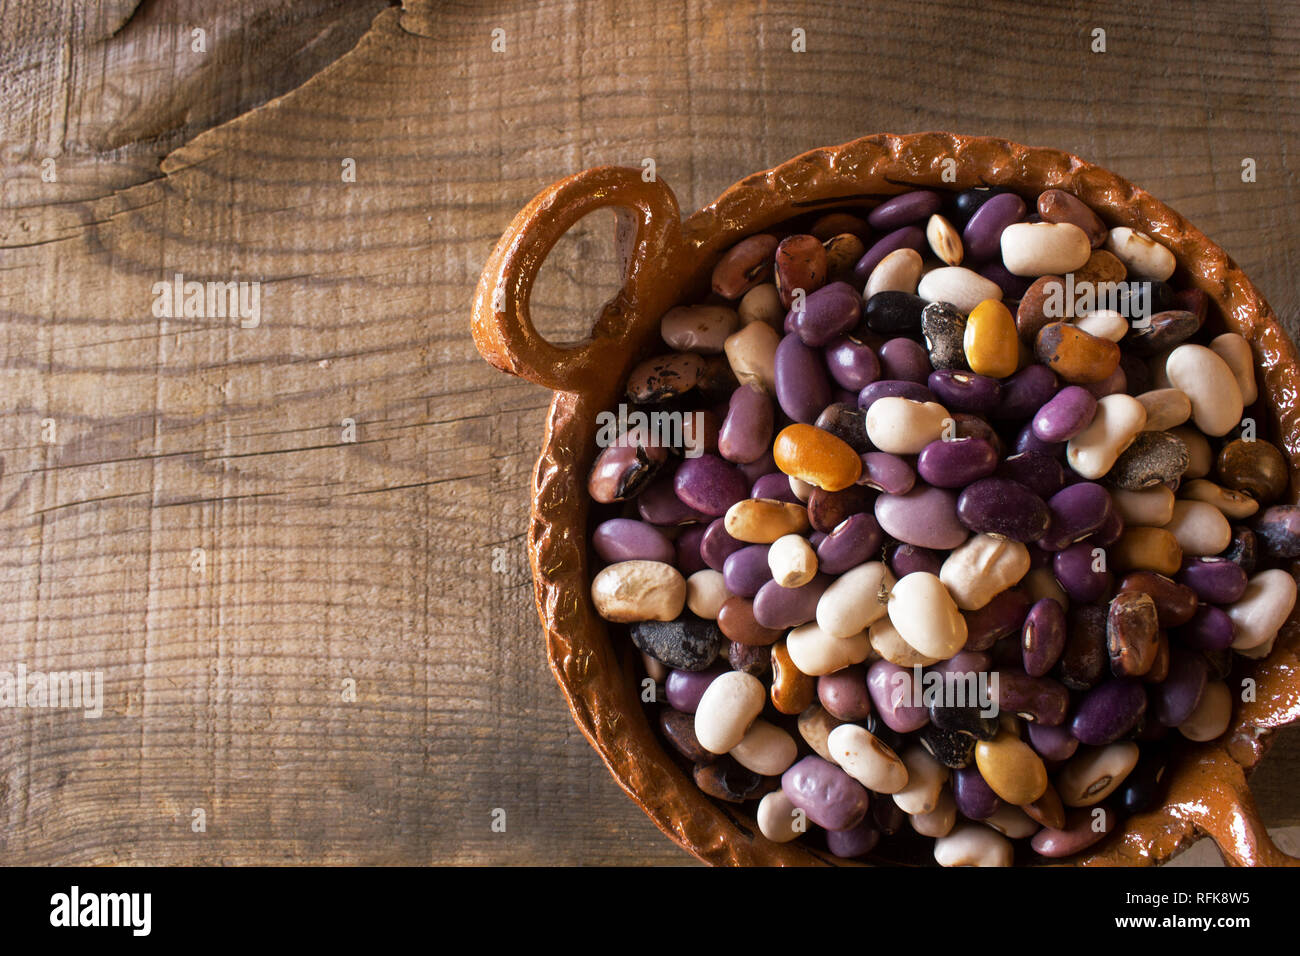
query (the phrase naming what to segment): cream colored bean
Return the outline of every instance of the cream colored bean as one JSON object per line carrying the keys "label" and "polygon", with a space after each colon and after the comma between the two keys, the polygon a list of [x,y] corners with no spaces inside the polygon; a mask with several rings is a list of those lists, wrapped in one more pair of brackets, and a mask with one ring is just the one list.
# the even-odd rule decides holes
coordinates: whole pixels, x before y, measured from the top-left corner
{"label": "cream colored bean", "polygon": [[754,321],[729,336],[724,343],[724,349],[729,365],[740,384],[752,384],[762,388],[770,395],[775,395],[775,353],[781,337],[772,326],[763,321]]}
{"label": "cream colored bean", "polygon": [[935,402],[920,402],[895,396],[878,399],[872,403],[865,416],[868,438],[878,450],[900,455],[917,454],[928,444],[942,437],[946,424],[952,420],[947,409]]}
{"label": "cream colored bean", "polygon": [[1139,526],[1162,527],[1172,520],[1175,500],[1174,492],[1162,483],[1142,490],[1133,491],[1117,488],[1109,489],[1112,502],[1126,526]]}
{"label": "cream colored bean", "polygon": [[918,744],[909,747],[900,755],[908,774],[907,784],[893,794],[894,802],[907,814],[928,813],[935,809],[944,785],[949,777],[949,771]]}
{"label": "cream colored bean", "polygon": [[1266,658],[1271,653],[1276,640],[1276,635],[1263,643],[1253,648],[1235,650],[1237,654],[1242,657],[1256,660]]}
{"label": "cream colored bean", "polygon": [[754,721],[742,739],[730,751],[730,756],[747,769],[764,776],[779,776],[794,763],[797,756],[797,744],[787,731],[758,717]]}
{"label": "cream colored bean", "polygon": [[668,666],[647,654],[642,651],[641,656],[643,666],[648,676],[658,683],[662,683],[667,677],[670,671]]}
{"label": "cream colored bean", "polygon": [[1190,418],[1192,411],[1191,401],[1185,393],[1175,388],[1165,388],[1148,391],[1136,396],[1146,411],[1147,417],[1144,431],[1166,431],[1184,423]]}
{"label": "cream colored bean", "polygon": [[797,727],[800,735],[813,751],[823,759],[835,763],[834,758],[827,744],[829,733],[844,722],[834,717],[818,704],[814,704],[802,712],[797,719]]}
{"label": "cream colored bean", "polygon": [[634,560],[614,563],[601,570],[592,581],[591,592],[594,605],[601,617],[613,622],[658,621],[673,621],[680,615],[685,604],[687,591],[685,580],[677,569],[663,562],[644,560]]}
{"label": "cream colored bean", "polygon": [[729,671],[714,679],[702,695],[695,714],[695,733],[702,747],[715,754],[727,753],[741,743],[751,725],[762,712],[767,696],[765,686],[756,678],[741,671]]}
{"label": "cream colored bean", "polygon": [[942,838],[951,832],[956,822],[957,809],[955,799],[946,785],[941,791],[935,808],[928,812],[910,815],[908,819],[913,829],[922,836],[934,838]]}
{"label": "cream colored bean", "polygon": [[883,617],[870,626],[869,637],[873,650],[882,658],[901,667],[911,668],[917,666],[925,667],[938,662],[939,658],[924,655],[904,640],[888,617]]}
{"label": "cream colored bean", "polygon": [[686,602],[691,612],[703,619],[716,620],[721,607],[730,595],[726,591],[723,573],[710,569],[703,569],[689,576],[686,580],[687,593]]}
{"label": "cream colored bean", "polygon": [[723,351],[726,340],[739,326],[739,318],[735,310],[727,306],[715,305],[689,305],[673,307],[661,319],[660,329],[662,338],[671,348],[681,351],[691,351],[703,354],[718,354]]}
{"label": "cream colored bean", "polygon": [[1039,830],[1040,826],[1019,807],[1004,803],[991,816],[986,818],[981,822],[1007,837],[1014,839],[1025,839],[1031,836]]}
{"label": "cream colored bean", "polygon": [[1030,570],[1031,559],[1026,546],[1022,543],[999,536],[982,533],[974,535],[948,555],[942,564],[939,577],[958,608],[965,610],[977,610],[988,604],[996,595],[1016,585]]}
{"label": "cream colored bean", "polygon": [[893,750],[865,729],[855,724],[846,723],[832,729],[827,738],[827,746],[835,761],[843,770],[870,790],[884,794],[893,794],[902,790],[908,783],[908,772],[905,764]]}
{"label": "cream colored bean", "polygon": [[816,554],[806,538],[795,533],[780,538],[770,546],[768,553],[768,563],[774,579],[781,587],[790,588],[799,587],[811,581],[816,574],[818,566]]}
{"label": "cream colored bean", "polygon": [[1138,745],[1130,741],[1120,741],[1106,746],[1081,748],[1057,774],[1056,787],[1063,804],[1068,807],[1091,806],[1104,800],[1116,790],[1136,765],[1140,754]]}
{"label": "cream colored bean", "polygon": [[1018,276],[1035,277],[1046,275],[1063,275],[1082,268],[1091,257],[1092,249],[1087,234],[1079,227],[1070,223],[1037,222],[1033,223],[1017,223],[1007,226],[1002,233],[1000,241],[1003,262],[1007,270]]}
{"label": "cream colored bean", "polygon": [[1269,569],[1258,573],[1249,579],[1246,590],[1239,600],[1225,609],[1235,628],[1235,638],[1231,648],[1241,652],[1260,646],[1274,638],[1295,607],[1297,596],[1296,580],[1284,569]]}
{"label": "cream colored bean", "polygon": [[1120,393],[1105,396],[1099,400],[1093,422],[1067,443],[1067,459],[1071,467],[1086,479],[1095,480],[1107,474],[1119,456],[1132,442],[1145,426],[1146,412],[1141,403],[1131,396]]}
{"label": "cream colored bean", "polygon": [[1164,526],[1177,540],[1185,557],[1208,556],[1219,554],[1230,544],[1232,535],[1231,526],[1220,510],[1212,504],[1197,500],[1180,500],[1175,502],[1172,519]]}
{"label": "cream colored bean", "polygon": [[940,260],[948,266],[959,266],[964,256],[964,249],[960,234],[950,221],[940,214],[933,214],[927,222],[926,235],[930,248]]}
{"label": "cream colored bean", "polygon": [[989,827],[976,823],[963,823],[958,825],[946,836],[936,840],[934,850],[935,861],[944,867],[1009,867],[1013,865],[1014,847],[1008,839]]}
{"label": "cream colored bean", "polygon": [[816,486],[810,483],[791,475],[787,481],[793,494],[802,502],[807,502]]}
{"label": "cream colored bean", "polygon": [[1146,234],[1127,227],[1116,227],[1109,231],[1104,247],[1123,262],[1131,278],[1148,279],[1162,281],[1167,280],[1175,270],[1176,260],[1172,252]]}
{"label": "cream colored bean", "polygon": [[1224,333],[1212,340],[1209,347],[1229,366],[1239,387],[1244,405],[1249,406],[1257,400],[1258,392],[1252,350],[1246,339],[1237,333]]}
{"label": "cream colored bean", "polygon": [[763,283],[749,290],[742,298],[737,308],[739,321],[743,327],[755,322],[763,322],[778,331],[783,330],[784,322],[787,311],[781,302],[779,293],[774,283]]}
{"label": "cream colored bean", "polygon": [[1214,506],[1228,519],[1239,520],[1255,514],[1259,508],[1259,503],[1247,495],[1224,488],[1206,479],[1195,479],[1181,486],[1180,493],[1186,499],[1205,502]]}
{"label": "cream colored bean", "polygon": [[1068,596],[1057,580],[1051,568],[1046,566],[1031,570],[1022,580],[1020,588],[1026,595],[1031,603],[1047,598],[1051,598],[1055,600],[1064,608],[1068,610],[1070,604]]}
{"label": "cream colored bean", "polygon": [[868,278],[863,295],[865,300],[882,291],[915,292],[922,273],[923,261],[921,256],[916,250],[909,248],[896,249],[883,257],[873,270]]}
{"label": "cream colored bean", "polygon": [[832,637],[843,638],[857,634],[885,616],[887,608],[886,601],[880,594],[882,587],[888,591],[896,582],[885,563],[876,561],[859,565],[840,575],[827,589],[819,600],[816,611],[817,626]]}
{"label": "cream colored bean", "polygon": [[1120,313],[1114,310],[1103,309],[1092,311],[1077,319],[1074,324],[1080,329],[1094,336],[1116,342],[1122,340],[1129,329],[1129,321]]}
{"label": "cream colored bean", "polygon": [[1214,452],[1205,436],[1192,426],[1180,426],[1169,430],[1171,434],[1182,440],[1188,451],[1189,461],[1188,467],[1184,473],[1183,479],[1188,480],[1206,476],[1212,471],[1214,460]]}
{"label": "cream colored bean", "polygon": [[791,659],[799,671],[810,676],[819,676],[832,673],[851,665],[863,662],[872,650],[866,630],[844,638],[833,637],[825,632],[813,621],[793,629],[788,633],[786,647]]}
{"label": "cream colored bean", "polygon": [[888,611],[891,622],[905,641],[923,654],[943,660],[953,656],[965,645],[967,637],[966,621],[941,579],[930,572],[919,571],[906,575],[895,584],[889,594]]}
{"label": "cream colored bean", "polygon": [[765,838],[776,843],[787,843],[796,839],[806,831],[806,817],[794,805],[784,793],[778,789],[767,794],[760,800],[756,812],[756,820],[760,831]]}
{"label": "cream colored bean", "polygon": [[1218,354],[1203,346],[1185,343],[1173,350],[1165,364],[1170,383],[1186,393],[1191,402],[1193,422],[1205,435],[1223,436],[1240,422],[1244,407],[1241,391],[1230,367]]}
{"label": "cream colored bean", "polygon": [[732,505],[724,517],[724,527],[731,536],[747,543],[769,544],[788,534],[805,531],[809,527],[806,507],[794,503],[769,499],[746,499]]}
{"label": "cream colored bean", "polygon": [[929,302],[941,301],[950,303],[966,314],[982,301],[992,298],[1001,301],[1003,293],[998,285],[975,272],[962,266],[943,266],[924,273],[918,285],[917,294]]}
{"label": "cream colored bean", "polygon": [[1233,703],[1232,694],[1227,684],[1221,681],[1214,681],[1207,685],[1197,706],[1190,715],[1178,728],[1185,738],[1198,742],[1206,742],[1220,737],[1228,728],[1231,718]]}

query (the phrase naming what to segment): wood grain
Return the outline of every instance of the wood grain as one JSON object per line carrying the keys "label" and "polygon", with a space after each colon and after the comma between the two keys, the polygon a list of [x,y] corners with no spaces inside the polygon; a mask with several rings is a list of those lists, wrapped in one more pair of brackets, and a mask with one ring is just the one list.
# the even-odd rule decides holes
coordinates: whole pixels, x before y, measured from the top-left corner
{"label": "wood grain", "polygon": [[[622,795],[573,727],[544,664],[522,542],[547,393],[489,369],[468,339],[469,303],[481,264],[510,217],[545,183],[587,166],[651,159],[689,211],[738,178],[809,148],[880,130],[954,129],[1068,149],[1108,166],[1168,201],[1229,250],[1297,333],[1299,240],[1290,215],[1297,202],[1300,6],[1072,4],[1062,11],[1004,3],[681,2],[355,4],[246,2],[221,8],[148,0],[144,4],[0,5],[0,183],[0,375],[9,412],[0,423],[0,668],[102,670],[106,709],[98,721],[64,710],[0,710],[0,858],[9,863],[539,863],[689,862]],[[547,260],[533,311],[555,341],[578,339],[615,280],[610,215],[584,219]],[[261,282],[262,322],[153,316],[153,284],[177,273],[196,280]],[[1267,820],[1299,824],[1300,734],[1287,730],[1255,780]],[[208,54],[189,52],[193,26],[207,29]],[[1107,30],[1107,53],[1088,52],[1093,27]],[[1256,159],[1258,183],[1240,181],[1244,157]],[[807,31],[807,53],[791,52],[791,29]],[[42,159],[54,158],[58,181],[41,180]],[[493,809],[506,810],[506,833],[492,832]],[[356,183],[341,181],[344,159],[356,160]],[[493,29],[505,29],[505,53],[492,52]],[[206,832],[192,831],[193,809],[206,811]]]}

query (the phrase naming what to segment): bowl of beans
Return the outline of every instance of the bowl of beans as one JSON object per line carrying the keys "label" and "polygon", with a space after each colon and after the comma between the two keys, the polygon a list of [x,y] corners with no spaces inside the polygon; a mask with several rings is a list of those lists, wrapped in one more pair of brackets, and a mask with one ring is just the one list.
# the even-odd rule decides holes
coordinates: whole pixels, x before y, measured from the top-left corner
{"label": "bowl of beans", "polygon": [[[741,865],[878,863],[914,865],[1155,864],[1205,834],[1234,865],[1295,864],[1269,840],[1246,783],[1275,729],[1300,717],[1295,607],[1300,511],[1296,506],[1300,390],[1294,348],[1265,301],[1227,254],[1173,210],[1118,176],[1069,154],[982,137],[925,133],[875,136],[807,153],[743,180],[683,221],[671,189],[636,169],[598,167],[552,185],[518,214],[486,263],[473,310],[475,344],[492,365],[554,390],[532,496],[529,553],[549,663],[577,724],[623,788],[667,835],[706,863]],[[588,211],[615,208],[624,284],[579,345],[554,345],[536,332],[527,305],[540,265],[559,237]]]}

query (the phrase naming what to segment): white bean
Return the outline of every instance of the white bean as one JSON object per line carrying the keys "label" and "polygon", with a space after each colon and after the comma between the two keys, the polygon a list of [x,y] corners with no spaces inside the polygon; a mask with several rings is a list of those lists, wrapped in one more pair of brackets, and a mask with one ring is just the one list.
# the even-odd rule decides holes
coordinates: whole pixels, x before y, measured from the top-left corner
{"label": "white bean", "polygon": [[756,813],[756,820],[760,831],[765,838],[776,843],[788,843],[798,838],[806,830],[806,824],[800,827],[800,821],[805,819],[802,814],[780,789],[767,793],[759,802]]}
{"label": "white bean", "polygon": [[1231,526],[1220,510],[1213,505],[1200,500],[1180,500],[1175,502],[1172,519],[1164,526],[1177,540],[1185,556],[1209,556],[1218,554],[1230,545],[1232,535]]}
{"label": "white bean", "polygon": [[908,784],[908,772],[905,764],[893,750],[865,729],[855,724],[845,723],[833,729],[827,737],[827,746],[835,762],[847,773],[866,787],[878,793],[891,794],[899,792]]}
{"label": "white bean", "polygon": [[1180,492],[1185,498],[1208,503],[1214,506],[1228,519],[1239,520],[1255,514],[1259,508],[1259,503],[1247,495],[1224,488],[1206,479],[1197,478],[1181,486]]}
{"label": "white bean", "polygon": [[1162,483],[1149,488],[1133,491],[1117,488],[1110,489],[1111,500],[1126,526],[1141,526],[1162,527],[1172,521],[1175,502],[1174,492]]}
{"label": "white bean", "polygon": [[957,807],[952,793],[946,785],[940,792],[935,808],[927,812],[909,815],[909,821],[913,829],[922,836],[934,838],[942,838],[951,832],[956,822]]}
{"label": "white bean", "polygon": [[993,814],[981,821],[987,826],[1012,839],[1024,839],[1030,837],[1041,828],[1021,807],[1003,803]]}
{"label": "white bean", "polygon": [[740,384],[753,384],[764,389],[770,395],[775,395],[775,356],[781,337],[773,327],[764,321],[753,321],[728,337],[724,343],[724,351],[730,366]]}
{"label": "white bean", "polygon": [[967,638],[966,621],[941,579],[930,572],[918,571],[904,576],[891,588],[888,604],[888,611],[891,622],[905,641],[923,654],[943,660],[953,656],[965,645]]}
{"label": "white bean", "polygon": [[898,291],[914,294],[922,274],[923,261],[920,253],[910,248],[902,248],[889,253],[880,260],[869,276],[862,296],[866,300],[880,291]]}
{"label": "white bean", "polygon": [[997,284],[973,271],[961,266],[943,266],[927,272],[922,276],[917,289],[917,294],[929,302],[941,301],[950,303],[966,314],[986,299],[1002,300],[1002,290]]}
{"label": "white bean", "polygon": [[1129,321],[1120,313],[1114,310],[1105,309],[1091,311],[1075,321],[1075,325],[1080,329],[1094,336],[1116,342],[1122,340],[1129,329]]}
{"label": "white bean", "polygon": [[1095,480],[1107,474],[1120,455],[1144,428],[1147,413],[1141,403],[1129,395],[1118,393],[1103,397],[1098,401],[1095,416],[1090,424],[1067,443],[1067,459],[1071,467],[1084,478]]}
{"label": "white bean", "polygon": [[751,724],[762,712],[767,696],[763,683],[751,675],[738,671],[729,671],[715,678],[708,686],[701,698],[695,714],[695,730],[698,741],[707,750],[716,754],[728,753],[743,740]]}
{"label": "white bean", "polygon": [[853,664],[861,663],[870,655],[871,649],[869,637],[866,630],[844,638],[836,638],[826,633],[813,621],[790,630],[786,640],[786,647],[792,661],[799,671],[810,676],[819,676],[835,672]]}
{"label": "white bean", "polygon": [[908,774],[907,784],[892,795],[895,802],[907,814],[927,813],[935,809],[941,792],[949,776],[949,771],[918,744],[911,746],[900,755]]}
{"label": "white bean", "polygon": [[743,296],[737,308],[739,320],[743,327],[755,322],[763,322],[778,331],[782,329],[787,310],[781,302],[779,292],[774,283],[763,283],[753,288]]}
{"label": "white bean", "polygon": [[828,587],[819,600],[816,611],[817,626],[832,637],[845,638],[863,631],[886,614],[887,605],[880,595],[882,585],[887,591],[896,581],[885,563],[876,561],[860,565],[842,574]]}
{"label": "white bean", "polygon": [[1249,406],[1257,400],[1258,394],[1253,355],[1250,345],[1244,337],[1236,333],[1224,333],[1212,340],[1209,347],[1224,360],[1231,370],[1238,384],[1244,405]]}
{"label": "white bean", "polygon": [[1270,569],[1258,573],[1249,579],[1246,590],[1238,601],[1227,607],[1226,611],[1235,626],[1235,638],[1231,646],[1234,650],[1243,651],[1257,647],[1273,639],[1294,608],[1297,596],[1296,580],[1286,571],[1281,569]]}
{"label": "white bean", "polygon": [[1135,397],[1146,409],[1147,419],[1144,431],[1165,431],[1183,424],[1190,418],[1192,411],[1191,401],[1185,393],[1175,387],[1149,390]]}
{"label": "white bean", "polygon": [[1146,234],[1127,227],[1118,227],[1110,229],[1104,247],[1123,262],[1131,278],[1165,281],[1172,275],[1176,267],[1176,260],[1172,252]]}
{"label": "white bean", "polygon": [[964,823],[957,825],[948,835],[935,840],[934,855],[936,862],[945,867],[1009,867],[1013,865],[1014,847],[1008,839],[989,827],[976,823]]}
{"label": "white bean", "polygon": [[1001,235],[1000,242],[1003,262],[1008,271],[1018,276],[1064,275],[1083,267],[1091,257],[1092,249],[1087,234],[1079,227],[1070,223],[1037,222],[1033,223],[1015,223],[1006,227]]}
{"label": "white bean", "polygon": [[951,416],[947,409],[935,402],[920,402],[896,396],[877,399],[867,410],[865,420],[868,437],[879,451],[903,455],[918,454],[925,446],[941,437]]}
{"label": "white bean", "polygon": [[1101,747],[1080,749],[1057,774],[1056,788],[1063,804],[1068,807],[1090,806],[1102,801],[1116,790],[1136,765],[1140,754],[1138,745],[1130,741],[1120,741]]}
{"label": "white bean", "polygon": [[1172,351],[1166,363],[1166,371],[1171,385],[1184,391],[1190,399],[1194,423],[1205,434],[1216,437],[1224,435],[1240,422],[1244,407],[1241,391],[1230,367],[1218,354],[1203,346],[1192,344],[1182,344]]}
{"label": "white bean", "polygon": [[977,610],[987,605],[995,596],[1017,584],[1030,569],[1031,560],[1027,547],[1022,543],[999,536],[982,533],[974,535],[948,555],[942,564],[939,577],[959,609],[966,610]]}
{"label": "white bean", "polygon": [[938,662],[939,658],[927,656],[923,654],[904,640],[888,617],[882,617],[870,626],[869,633],[870,642],[874,651],[882,658],[901,667],[911,668],[917,666],[925,667]]}
{"label": "white bean", "polygon": [[689,576],[686,580],[687,595],[686,600],[687,606],[694,614],[703,619],[716,620],[722,605],[729,596],[725,588],[724,575],[720,572],[710,569],[702,569]]}
{"label": "white bean", "polygon": [[930,247],[937,257],[948,266],[958,266],[964,257],[964,249],[960,234],[948,219],[938,214],[933,214],[927,222],[926,235]]}
{"label": "white bean", "polygon": [[816,554],[806,538],[797,534],[789,534],[780,538],[770,546],[768,553],[768,563],[774,579],[780,587],[796,588],[808,583],[815,577],[818,565]]}
{"label": "white bean", "polygon": [[1191,714],[1177,729],[1186,737],[1197,742],[1204,742],[1216,739],[1226,731],[1231,720],[1233,702],[1231,690],[1223,681],[1215,681],[1207,684],[1198,704]]}
{"label": "white bean", "polygon": [[797,744],[787,731],[758,717],[754,721],[742,739],[728,752],[738,763],[755,773],[765,776],[780,775],[793,764],[797,756]]}

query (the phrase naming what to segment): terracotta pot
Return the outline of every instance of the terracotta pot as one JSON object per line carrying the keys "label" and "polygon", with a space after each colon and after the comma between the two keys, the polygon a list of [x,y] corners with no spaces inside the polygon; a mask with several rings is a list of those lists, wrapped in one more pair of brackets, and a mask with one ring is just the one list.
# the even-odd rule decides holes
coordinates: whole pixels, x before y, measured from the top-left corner
{"label": "terracotta pot", "polygon": [[[760,836],[747,810],[721,807],[700,792],[669,756],[638,701],[635,653],[613,648],[607,628],[590,604],[585,479],[594,457],[596,412],[616,406],[631,365],[658,345],[658,319],[669,307],[705,294],[713,264],[735,241],[801,213],[845,206],[868,207],[912,187],[959,189],[983,185],[1009,186],[1031,201],[1045,188],[1061,188],[1081,198],[1112,225],[1127,225],[1152,235],[1174,251],[1180,268],[1175,282],[1191,282],[1209,294],[1226,326],[1249,339],[1263,376],[1257,411],[1294,466],[1290,500],[1295,500],[1300,452],[1300,385],[1294,349],[1267,303],[1226,253],[1173,210],[1124,179],[1069,154],[990,138],[923,133],[869,136],[834,148],[816,149],[731,186],[716,201],[682,221],[674,194],[661,182],[643,182],[640,169],[604,167],[581,172],[546,189],[515,217],[485,266],[474,304],[473,331],[478,350],[492,365],[555,391],[535,472],[528,544],[538,606],[550,664],[578,726],[621,785],[665,833],[701,860],[715,864],[825,864],[837,861],[797,843],[776,845]],[[1266,659],[1246,664],[1257,685],[1257,701],[1239,705],[1224,739],[1194,748],[1172,769],[1168,803],[1157,811],[1135,816],[1077,864],[1156,864],[1202,832],[1213,838],[1229,862],[1241,865],[1295,865],[1266,835],[1245,778],[1263,756],[1271,731],[1300,717],[1300,670],[1296,621],[1292,618]],[[529,294],[542,262],[558,238],[587,212],[613,206],[619,213],[616,240],[625,265],[625,285],[597,318],[589,341],[571,348],[557,348],[538,335],[529,317]]]}

